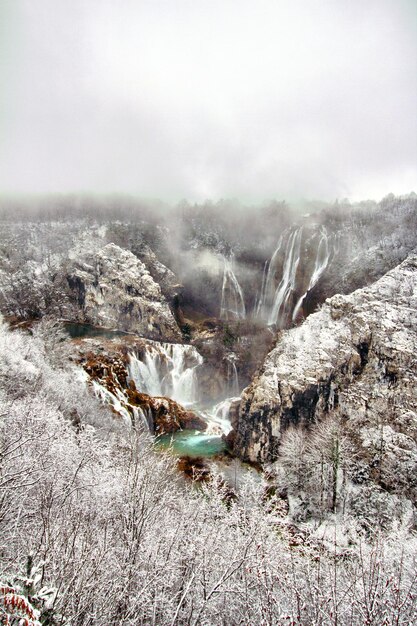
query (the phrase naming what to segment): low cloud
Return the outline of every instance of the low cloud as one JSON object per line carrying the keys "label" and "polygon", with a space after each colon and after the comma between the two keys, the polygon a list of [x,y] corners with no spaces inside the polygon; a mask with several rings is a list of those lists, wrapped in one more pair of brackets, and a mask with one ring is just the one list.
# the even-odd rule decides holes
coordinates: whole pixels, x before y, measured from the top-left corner
{"label": "low cloud", "polygon": [[257,2],[167,0],[159,2],[92,0],[86,2],[3,0],[1,7],[3,29],[0,71],[5,87],[1,94],[0,192],[92,191],[101,193],[119,191],[176,202],[182,198],[199,201],[206,198],[235,197],[249,202],[275,197],[291,200],[302,198],[371,197],[378,199],[389,192],[406,193],[416,184],[417,90],[416,17],[411,0],[371,0],[346,2],[264,0]]}

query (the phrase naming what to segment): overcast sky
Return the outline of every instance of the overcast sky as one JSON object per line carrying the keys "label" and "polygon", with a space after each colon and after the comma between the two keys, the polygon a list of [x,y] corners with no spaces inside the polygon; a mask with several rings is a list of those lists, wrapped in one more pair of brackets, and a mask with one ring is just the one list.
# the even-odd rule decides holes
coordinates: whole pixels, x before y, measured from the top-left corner
{"label": "overcast sky", "polygon": [[417,188],[417,2],[409,0],[0,0],[0,192],[121,191],[170,201],[233,197],[243,200],[314,198],[331,200],[342,197],[379,199],[390,192],[406,193]]}

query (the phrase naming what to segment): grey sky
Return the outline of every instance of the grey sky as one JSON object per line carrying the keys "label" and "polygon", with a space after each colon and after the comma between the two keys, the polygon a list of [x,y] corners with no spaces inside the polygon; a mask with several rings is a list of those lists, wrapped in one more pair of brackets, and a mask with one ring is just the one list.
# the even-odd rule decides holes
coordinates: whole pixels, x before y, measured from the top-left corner
{"label": "grey sky", "polygon": [[248,201],[270,198],[379,198],[389,192],[404,193],[417,189],[417,4],[411,0],[0,0],[0,192],[119,191],[168,200],[234,197]]}

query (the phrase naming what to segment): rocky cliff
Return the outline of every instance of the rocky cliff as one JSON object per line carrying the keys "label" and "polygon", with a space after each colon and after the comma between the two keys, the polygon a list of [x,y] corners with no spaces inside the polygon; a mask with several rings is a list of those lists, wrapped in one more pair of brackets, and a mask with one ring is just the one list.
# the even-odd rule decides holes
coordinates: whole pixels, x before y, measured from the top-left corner
{"label": "rocky cliff", "polygon": [[356,291],[349,295],[337,295],[327,300],[319,311],[309,316],[301,326],[279,333],[275,349],[270,352],[258,374],[242,394],[239,409],[235,412],[233,442],[234,452],[244,459],[263,462],[277,458],[282,433],[291,425],[310,425],[328,415],[336,414],[357,433],[361,440],[360,447],[364,450],[372,433],[383,431],[394,456],[417,458],[417,384],[416,363],[417,341],[416,333],[417,317],[417,255],[411,255],[403,263],[370,286]]}
{"label": "rocky cliff", "polygon": [[74,261],[65,274],[69,288],[71,303],[68,308],[67,315],[70,319],[85,323],[133,332],[146,337],[173,341],[181,339],[181,335],[165,297],[162,293],[161,288],[152,277],[144,264],[130,252],[110,243],[91,256],[85,256]]}

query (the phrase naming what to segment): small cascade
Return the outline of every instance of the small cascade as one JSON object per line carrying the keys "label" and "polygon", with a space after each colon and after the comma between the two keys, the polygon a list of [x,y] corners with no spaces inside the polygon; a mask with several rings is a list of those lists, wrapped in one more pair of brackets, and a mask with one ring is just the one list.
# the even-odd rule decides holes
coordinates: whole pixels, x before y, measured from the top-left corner
{"label": "small cascade", "polygon": [[220,314],[220,318],[226,320],[244,319],[246,316],[246,312],[243,293],[235,274],[233,270],[233,255],[230,259],[224,258],[224,268]]}
{"label": "small cascade", "polygon": [[154,428],[152,416],[148,414],[140,407],[132,406],[135,424],[141,424],[146,431],[153,432]]}
{"label": "small cascade", "polygon": [[326,228],[322,225],[320,233],[320,240],[317,249],[317,253],[313,272],[310,279],[307,290],[298,301],[293,311],[292,320],[296,321],[297,317],[302,306],[303,301],[307,294],[316,284],[326,269],[328,265],[330,257],[330,252],[329,239]]}
{"label": "small cascade", "polygon": [[[146,414],[142,408],[130,404],[128,398],[121,389],[116,388],[114,393],[98,382],[93,380],[92,383],[93,391],[96,397],[104,404],[111,406],[114,411],[121,415],[126,422],[130,425],[132,423],[138,427],[142,427],[145,432],[153,432],[152,416]],[[131,414],[128,409],[132,410],[133,418]]]}
{"label": "small cascade", "polygon": [[298,266],[300,259],[300,255],[302,231],[302,226],[293,231],[288,239],[286,248],[282,279],[275,292],[272,308],[268,318],[268,325],[276,325],[280,326],[285,320],[285,316],[289,314],[287,310],[289,300],[295,286],[295,280]]}
{"label": "small cascade", "polygon": [[116,389],[116,393],[113,393],[105,387],[96,381],[92,380],[92,385],[93,391],[96,397],[105,405],[109,405],[126,420],[128,424],[132,423],[131,416],[125,405],[126,403],[126,399],[120,391],[121,390]]}
{"label": "small cascade", "polygon": [[135,352],[129,353],[128,373],[130,379],[134,381],[136,388],[141,392],[154,396],[167,396],[183,405],[190,405],[196,403],[198,392],[196,374],[196,369],[203,361],[202,357],[193,346],[188,345],[161,343],[154,342],[147,345],[143,357],[139,357]]}
{"label": "small cascade", "polygon": [[229,353],[225,358],[227,365],[227,373],[228,389],[230,394],[234,396],[239,395],[239,381],[237,369],[236,364],[237,357],[235,353]]}
{"label": "small cascade", "polygon": [[229,412],[232,402],[240,398],[237,397],[230,397],[220,402],[210,410],[204,413],[204,417],[208,423],[208,427],[206,431],[206,435],[217,436],[226,435],[233,429],[229,417]]}

